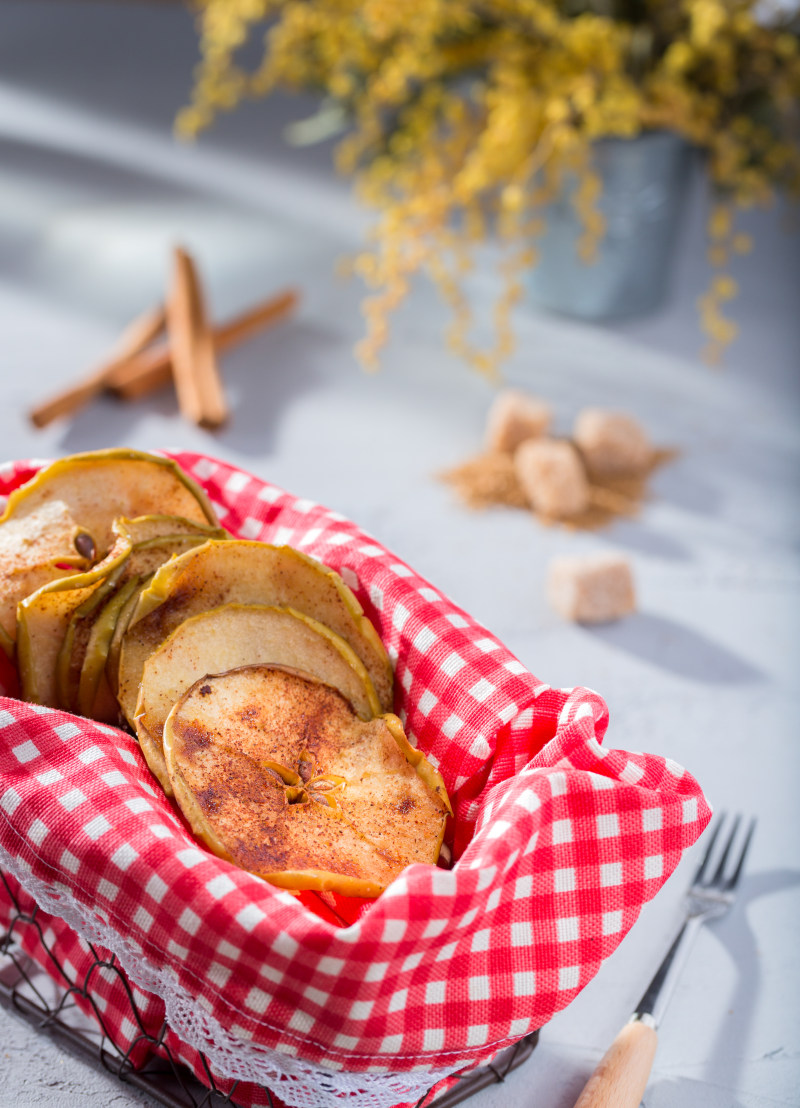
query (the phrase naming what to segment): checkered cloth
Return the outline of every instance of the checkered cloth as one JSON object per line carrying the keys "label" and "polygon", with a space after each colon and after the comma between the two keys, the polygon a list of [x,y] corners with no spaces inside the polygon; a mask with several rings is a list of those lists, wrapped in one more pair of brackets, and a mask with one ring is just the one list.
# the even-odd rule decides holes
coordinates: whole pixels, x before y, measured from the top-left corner
{"label": "checkered cloth", "polygon": [[[221,1033],[245,1059],[265,1047],[290,1060],[356,1074],[442,1073],[478,1063],[550,1019],[590,981],[706,825],[711,812],[694,778],[670,759],[601,747],[609,716],[604,701],[589,689],[553,689],[536,678],[491,634],[351,521],[221,462],[191,452],[171,456],[206,489],[224,526],[239,537],[295,546],[339,571],[377,627],[396,668],[396,708],[412,740],[442,772],[456,812],[451,835],[452,869],[413,864],[348,927],[337,926],[335,911],[294,898],[200,848],[151,778],[133,737],[119,730],[8,698],[0,699],[0,845],[22,882],[55,915],[80,914],[81,929],[118,937],[135,980],[153,993],[165,993],[173,1026],[190,1047],[204,1049]],[[0,492],[9,492],[36,469],[25,462],[0,472]],[[103,1017],[111,1025],[116,1015],[108,1004]]]}

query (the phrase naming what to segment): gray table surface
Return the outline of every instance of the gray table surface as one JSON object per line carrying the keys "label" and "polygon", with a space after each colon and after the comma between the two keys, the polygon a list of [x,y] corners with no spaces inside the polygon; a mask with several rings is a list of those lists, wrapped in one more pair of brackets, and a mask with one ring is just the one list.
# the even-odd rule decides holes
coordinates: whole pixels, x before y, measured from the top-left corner
{"label": "gray table surface", "polygon": [[[204,449],[352,517],[500,636],[527,666],[553,685],[588,684],[606,696],[612,716],[607,744],[669,755],[692,769],[716,806],[756,813],[761,820],[737,909],[700,936],[664,1022],[647,1108],[762,1108],[800,1104],[798,782],[798,460],[800,252],[780,209],[748,217],[757,252],[736,270],[743,290],[734,310],[743,330],[723,372],[702,367],[694,302],[706,282],[703,233],[707,196],[695,177],[680,238],[673,295],[657,315],[603,329],[539,315],[527,304],[519,312],[519,344],[506,380],[550,399],[562,430],[587,403],[623,407],[641,418],[657,442],[679,447],[680,458],[660,473],[642,517],[591,535],[541,528],[522,512],[466,512],[432,475],[476,451],[493,388],[443,352],[440,309],[424,289],[401,314],[380,375],[364,376],[351,353],[360,332],[359,287],[333,277],[336,259],[356,246],[368,220],[330,170],[328,150],[287,151],[280,130],[302,107],[290,102],[248,106],[194,146],[177,146],[169,135],[172,115],[185,98],[196,52],[190,16],[161,6],[5,2],[0,9],[0,437],[4,457],[48,456],[111,445]],[[23,419],[29,406],[100,358],[124,322],[159,297],[166,278],[169,246],[183,240],[199,257],[220,317],[292,282],[303,288],[304,300],[296,320],[250,342],[224,360],[235,415],[230,426],[214,436],[181,423],[168,393],[129,407],[101,400],[71,422],[37,433]],[[567,1108],[630,1010],[670,940],[693,859],[688,858],[589,986],[544,1032],[535,1056],[503,1085],[474,1097],[474,1108]],[[61,1051],[0,1009],[0,1102],[20,1108],[79,1108],[92,1095],[105,1105],[150,1102]],[[552,554],[611,548],[627,551],[635,566],[641,611],[619,624],[590,630],[563,623],[545,604],[542,575]],[[475,295],[488,304],[490,279],[481,275]]]}

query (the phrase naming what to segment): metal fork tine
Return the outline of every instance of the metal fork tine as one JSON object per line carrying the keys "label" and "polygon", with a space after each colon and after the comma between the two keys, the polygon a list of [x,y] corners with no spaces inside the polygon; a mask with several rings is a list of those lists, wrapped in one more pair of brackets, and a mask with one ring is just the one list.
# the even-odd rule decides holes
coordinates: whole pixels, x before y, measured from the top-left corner
{"label": "metal fork tine", "polygon": [[755,831],[757,821],[754,817],[750,823],[740,855],[739,860],[733,873],[724,886],[724,891],[729,891],[736,887],[740,878],[748,851]]}
{"label": "metal fork tine", "polygon": [[737,814],[734,820],[732,828],[716,870],[713,876],[707,885],[714,886],[722,886],[724,874],[728,858],[736,836],[741,820],[741,816]]}
{"label": "metal fork tine", "polygon": [[699,884],[703,876],[710,859],[713,849],[722,827],[726,820],[727,815],[723,810],[720,814],[712,831],[704,856],[692,881],[690,886],[695,886]]}

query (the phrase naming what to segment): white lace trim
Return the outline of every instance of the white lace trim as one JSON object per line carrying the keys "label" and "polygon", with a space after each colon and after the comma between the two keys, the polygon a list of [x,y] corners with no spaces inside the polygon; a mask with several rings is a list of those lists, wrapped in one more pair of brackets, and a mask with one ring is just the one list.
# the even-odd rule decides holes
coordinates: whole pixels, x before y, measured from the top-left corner
{"label": "white lace trim", "polygon": [[172,971],[154,967],[108,924],[80,903],[64,885],[53,887],[34,876],[26,864],[12,856],[0,845],[0,865],[10,873],[47,913],[61,919],[86,940],[104,946],[115,954],[129,979],[141,988],[157,995],[164,1001],[168,1025],[188,1044],[204,1053],[219,1076],[267,1086],[292,1108],[363,1108],[392,1108],[399,1103],[419,1100],[429,1088],[464,1065],[461,1061],[447,1068],[414,1073],[357,1074],[330,1070],[236,1037],[198,1003],[174,977]]}

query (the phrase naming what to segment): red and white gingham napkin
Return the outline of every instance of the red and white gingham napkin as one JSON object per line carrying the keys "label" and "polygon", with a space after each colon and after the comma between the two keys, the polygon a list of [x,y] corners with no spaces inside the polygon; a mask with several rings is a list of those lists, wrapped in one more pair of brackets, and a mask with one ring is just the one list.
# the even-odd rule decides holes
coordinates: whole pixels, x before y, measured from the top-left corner
{"label": "red and white gingham napkin", "polygon": [[[338,926],[294,898],[199,847],[150,776],[134,739],[122,731],[8,698],[0,698],[0,848],[5,862],[45,907],[91,937],[111,936],[134,980],[164,997],[172,1024],[191,1047],[213,1050],[216,1035],[247,1059],[264,1047],[288,1059],[351,1073],[444,1072],[479,1062],[552,1018],[591,979],[704,828],[711,812],[694,778],[669,759],[601,747],[609,716],[602,698],[587,689],[554,690],[533,676],[493,636],[382,546],[340,516],[206,456],[182,452],[171,456],[207,490],[224,526],[239,537],[295,546],[337,570],[358,596],[396,664],[397,709],[411,738],[442,772],[456,811],[452,870],[414,864],[348,928]],[[32,474],[30,462],[2,471],[0,492],[8,492]]]}

